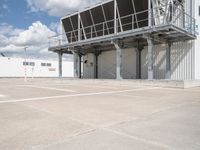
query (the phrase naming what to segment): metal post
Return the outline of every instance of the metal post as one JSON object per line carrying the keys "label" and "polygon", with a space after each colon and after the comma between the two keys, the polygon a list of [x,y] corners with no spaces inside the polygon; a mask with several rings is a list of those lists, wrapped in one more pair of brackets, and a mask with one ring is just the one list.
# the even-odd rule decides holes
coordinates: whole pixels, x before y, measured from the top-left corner
{"label": "metal post", "polygon": [[95,79],[98,79],[98,59],[99,53],[95,52],[94,55],[95,61],[94,59],[95,66],[94,70],[95,76],[94,75]]}
{"label": "metal post", "polygon": [[148,46],[148,80],[153,80],[154,75],[153,72],[153,41],[151,37],[149,37],[147,38]]}
{"label": "metal post", "polygon": [[140,45],[139,39],[137,42],[138,42],[137,45],[136,54],[137,52],[137,79],[141,79],[141,57],[142,49],[143,49]]}
{"label": "metal post", "polygon": [[74,59],[73,57],[74,61],[74,77],[76,78],[80,77],[78,75],[78,54],[74,52],[73,51],[73,55]]}
{"label": "metal post", "polygon": [[78,17],[78,41],[82,40],[81,39],[81,22],[80,17],[81,19],[80,14],[79,12]]}
{"label": "metal post", "polygon": [[24,69],[25,72],[24,81],[27,82],[27,48],[29,47],[24,47],[25,55],[25,71]]}
{"label": "metal post", "polygon": [[165,78],[167,79],[171,79],[171,44],[169,41],[168,46],[166,49],[166,73]]}
{"label": "metal post", "polygon": [[82,75],[81,77],[81,60],[82,56],[83,55],[79,54],[78,65],[79,70],[78,72],[78,76],[81,80]]}
{"label": "metal post", "polygon": [[141,73],[141,58],[142,54],[141,56],[142,52],[142,49],[137,50],[139,51],[139,61],[138,59],[139,63],[139,76],[138,76],[140,80],[142,78]]}
{"label": "metal post", "polygon": [[62,52],[58,52],[58,57],[59,61],[58,65],[59,71],[59,78],[63,77],[62,76],[62,59],[63,53]]}
{"label": "metal post", "polygon": [[151,27],[152,25],[152,13],[151,4],[151,0],[148,0],[148,26]]}
{"label": "metal post", "polygon": [[118,43],[119,42],[114,42],[114,45],[116,49],[116,79],[121,80],[119,79],[123,79],[122,76],[121,72],[122,70],[122,51]]}
{"label": "metal post", "polygon": [[117,0],[114,0],[114,34],[117,34]]}

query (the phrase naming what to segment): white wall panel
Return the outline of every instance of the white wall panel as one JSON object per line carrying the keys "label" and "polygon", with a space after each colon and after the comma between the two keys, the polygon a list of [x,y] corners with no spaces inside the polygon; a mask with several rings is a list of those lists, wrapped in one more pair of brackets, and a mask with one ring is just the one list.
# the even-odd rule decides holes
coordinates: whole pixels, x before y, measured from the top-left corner
{"label": "white wall panel", "polygon": [[[159,79],[163,79],[165,78],[166,62],[166,46],[164,45],[158,45],[154,46],[154,51],[153,49],[154,53],[153,55],[154,61],[154,78]],[[142,52],[142,57],[141,62],[142,60],[141,65],[142,63],[141,69],[142,79],[147,79],[148,77],[148,66],[147,51],[147,47],[145,47],[145,48]]]}
{"label": "white wall panel", "polygon": [[98,60],[98,77],[101,79],[115,79],[116,77],[116,51],[114,50],[112,51],[103,52],[99,55]]}
{"label": "white wall panel", "polygon": [[[116,78],[116,52],[114,49],[113,51],[109,51],[101,53],[98,58],[98,76],[99,78],[112,79]],[[124,79],[135,79],[136,77],[136,53],[135,49],[125,49],[123,50],[122,51],[122,63],[123,61],[122,70],[122,75]],[[94,64],[94,59],[92,54],[87,54],[89,55],[84,56],[84,61],[87,60],[87,64],[84,64],[84,78],[93,78],[94,76],[94,66],[91,66],[91,64]]]}
{"label": "white wall panel", "polygon": [[94,75],[95,70],[94,66],[95,67],[94,59],[95,61],[94,56],[94,54],[90,53],[88,54],[87,55],[83,57],[83,78],[94,78],[94,76],[95,74]]}
{"label": "white wall panel", "polygon": [[[194,66],[195,60],[195,56],[194,41],[185,41],[183,42],[173,43],[172,47],[171,48],[171,79],[174,80],[190,80],[195,79],[195,64]],[[116,78],[116,51],[115,50],[111,51],[104,52],[99,55],[98,62],[98,76],[99,78],[108,79],[112,79]],[[137,58],[137,54],[135,49],[131,49],[126,49],[122,50],[123,60],[122,71],[122,75],[124,79],[136,79],[137,75]],[[167,48],[165,44],[161,44],[163,45],[155,45],[154,48],[154,52],[153,56],[154,58],[154,78],[157,79],[165,79],[166,65],[166,48]],[[84,57],[84,60],[87,60],[87,64],[84,64],[84,78],[94,78],[94,58],[93,54],[89,54]],[[147,79],[148,72],[146,71],[148,70],[147,66],[147,48],[146,46],[142,52],[141,65],[142,63],[141,70],[142,79]],[[197,60],[199,61],[200,59],[196,59]]]}
{"label": "white wall panel", "polygon": [[194,63],[195,67],[195,79],[196,79],[200,80],[200,34],[199,36],[200,32],[200,19],[199,12],[200,2],[199,0],[195,0],[195,15],[197,27],[198,30],[196,31],[198,32],[197,39],[195,42],[195,65]]}
{"label": "white wall panel", "polygon": [[[39,60],[35,59],[27,59],[27,62],[34,62],[35,64],[35,66],[26,66],[26,72],[28,77],[58,77],[58,61]],[[23,66],[24,59],[22,58],[13,58],[1,57],[0,60],[0,77],[24,77],[25,73],[25,66]],[[73,62],[71,62],[63,61],[63,77],[72,77],[74,76],[73,71]],[[52,66],[50,67],[45,66],[41,66],[41,63],[51,63]]]}
{"label": "white wall panel", "polygon": [[[173,43],[171,50],[171,79],[176,80],[189,80],[194,79],[194,41],[187,41],[183,42]],[[154,47],[154,78],[157,79],[165,79],[166,63],[166,45],[157,45],[155,46]],[[147,79],[147,46],[142,52],[142,77],[143,79]]]}

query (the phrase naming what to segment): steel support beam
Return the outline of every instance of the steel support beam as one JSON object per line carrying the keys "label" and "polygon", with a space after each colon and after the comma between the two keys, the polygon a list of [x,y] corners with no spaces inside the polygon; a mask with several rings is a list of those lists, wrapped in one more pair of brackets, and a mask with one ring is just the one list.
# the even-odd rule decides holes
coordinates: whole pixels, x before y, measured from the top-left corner
{"label": "steel support beam", "polygon": [[116,49],[116,79],[120,80],[123,79],[122,76],[122,49],[120,47],[118,42],[114,42],[114,45]]}
{"label": "steel support beam", "polygon": [[117,34],[117,0],[114,0],[114,34]]}
{"label": "steel support beam", "polygon": [[168,43],[168,45],[166,49],[166,71],[165,78],[167,79],[171,79],[171,43]]}
{"label": "steel support beam", "polygon": [[137,79],[141,79],[141,61],[142,57],[141,56],[143,48],[142,44],[141,46],[139,41],[138,39],[137,43],[137,47],[136,51],[137,55],[137,68],[136,66],[137,70]]}
{"label": "steel support beam", "polygon": [[96,53],[95,51],[94,56],[94,78],[97,79],[98,79],[98,59],[99,53]]}
{"label": "steel support beam", "polygon": [[154,76],[153,69],[153,46],[154,48],[153,39],[150,37],[147,38],[148,46],[148,80],[153,80]]}
{"label": "steel support beam", "polygon": [[79,55],[77,53],[73,52],[73,55],[74,59],[73,57],[74,61],[74,77],[77,78],[79,77],[79,69],[78,71],[79,67],[78,68]]}
{"label": "steel support beam", "polygon": [[142,78],[141,71],[141,65],[142,65],[141,61],[142,59],[141,58],[142,54],[141,56],[142,52],[142,49],[139,49],[138,52],[138,56],[139,54],[138,58],[139,56],[138,63],[139,68],[138,75],[138,79],[141,79]]}
{"label": "steel support beam", "polygon": [[81,71],[82,73],[81,68],[82,64],[81,63],[82,55],[81,54],[77,55],[79,56],[78,59],[78,77],[81,79],[82,78]]}
{"label": "steel support beam", "polygon": [[59,74],[59,78],[63,77],[62,76],[62,59],[63,53],[62,52],[58,52],[58,62]]}
{"label": "steel support beam", "polygon": [[148,26],[151,27],[152,27],[152,9],[151,0],[148,0]]}

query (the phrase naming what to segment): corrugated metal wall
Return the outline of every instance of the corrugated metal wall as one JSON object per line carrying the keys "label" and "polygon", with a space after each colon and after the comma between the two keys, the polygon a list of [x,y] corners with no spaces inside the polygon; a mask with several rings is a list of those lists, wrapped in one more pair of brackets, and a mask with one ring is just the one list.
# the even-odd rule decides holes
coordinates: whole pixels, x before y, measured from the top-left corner
{"label": "corrugated metal wall", "polygon": [[[183,42],[173,43],[171,51],[171,79],[174,80],[191,80],[195,79],[195,72],[197,75],[198,69],[197,71],[198,66],[197,62],[199,62],[197,57],[195,55],[197,54],[198,44],[196,41],[196,54],[195,53],[195,41],[185,41]],[[109,52],[104,52],[99,56],[98,67],[98,74],[99,78],[104,78],[108,79],[117,77],[116,76],[116,51],[107,51]],[[154,48],[154,78],[157,79],[165,79],[166,61],[166,45],[156,45]],[[123,78],[136,79],[137,65],[136,51],[133,49],[126,49],[128,50],[123,50]],[[145,48],[142,52],[142,64],[141,69],[142,79],[147,79],[148,72],[147,65],[147,48]],[[195,13],[194,14],[195,9],[193,9],[195,5],[196,0],[185,0],[185,11],[189,14],[194,15]],[[89,78],[93,77],[94,71],[94,67],[89,67],[86,65],[84,65],[84,77]],[[195,69],[196,66],[196,71]]]}
{"label": "corrugated metal wall", "polygon": [[[195,42],[195,79],[196,79],[200,80],[200,34],[197,35],[197,40]],[[195,14],[195,15],[197,26],[197,30],[198,28],[197,32],[200,33],[200,18],[199,11],[200,1],[198,0],[196,0],[195,3],[195,11],[196,9]]]}
{"label": "corrugated metal wall", "polygon": [[[195,79],[195,56],[194,41],[187,41],[183,42],[173,43],[171,50],[171,79],[174,80],[191,80]],[[116,51],[114,50],[112,51],[103,52],[98,58],[98,76],[99,78],[108,79],[112,79],[116,78]],[[122,50],[123,54],[123,56],[122,75],[124,79],[136,79],[137,75],[137,55],[136,51],[133,47],[132,49],[126,49]],[[164,44],[162,45],[155,45],[154,48],[154,78],[157,79],[165,79],[166,65],[166,50],[167,46]],[[93,54],[89,54],[85,56],[84,57],[84,61],[87,60],[87,62],[84,66],[84,78],[94,78],[94,56]],[[142,63],[141,69],[141,73],[142,79],[147,79],[148,77],[147,52],[147,48],[146,46],[142,52],[141,65]]]}
{"label": "corrugated metal wall", "polygon": [[[98,58],[98,77],[101,79],[115,79],[116,77],[116,52],[114,49],[113,51],[109,51],[101,53]],[[134,79],[137,77],[136,70],[136,64],[137,60],[136,56],[136,51],[133,47],[132,49],[126,49],[122,50],[122,63],[123,61],[122,70],[122,75],[124,79]],[[84,64],[84,74],[83,72],[84,78],[93,78],[94,76],[94,66],[90,66],[93,62],[94,58],[93,59],[94,55],[93,54],[89,54],[85,56],[84,57],[84,61],[87,60],[87,62],[88,63]]]}
{"label": "corrugated metal wall", "polygon": [[[195,56],[194,41],[187,41],[183,42],[173,43],[171,50],[171,79],[174,80],[190,80],[194,79],[194,60]],[[165,79],[166,61],[166,45],[156,45],[154,48],[154,78],[157,79]],[[142,79],[146,79],[148,74],[147,69],[147,48],[145,48],[142,52]]]}
{"label": "corrugated metal wall", "polygon": [[88,55],[87,53],[87,55],[83,57],[83,77],[86,78],[94,78],[95,76],[94,71],[95,73],[95,68],[94,70],[95,65],[94,61],[95,59],[94,58],[94,54],[89,53]]}

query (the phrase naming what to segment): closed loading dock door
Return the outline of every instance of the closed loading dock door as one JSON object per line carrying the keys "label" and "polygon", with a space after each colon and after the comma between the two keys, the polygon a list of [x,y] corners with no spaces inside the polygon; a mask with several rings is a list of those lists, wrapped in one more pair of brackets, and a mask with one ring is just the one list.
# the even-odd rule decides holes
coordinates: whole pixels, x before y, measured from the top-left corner
{"label": "closed loading dock door", "polygon": [[[116,52],[114,49],[113,51],[109,51],[101,53],[98,58],[98,77],[101,79],[115,79],[116,77]],[[133,49],[126,49],[122,50],[122,54],[123,58],[122,62],[122,77],[125,79],[136,79],[137,71],[136,66],[137,63],[136,50],[132,48]]]}

